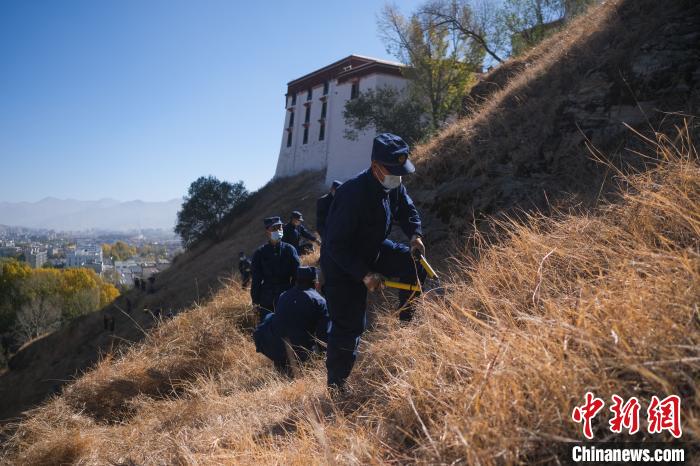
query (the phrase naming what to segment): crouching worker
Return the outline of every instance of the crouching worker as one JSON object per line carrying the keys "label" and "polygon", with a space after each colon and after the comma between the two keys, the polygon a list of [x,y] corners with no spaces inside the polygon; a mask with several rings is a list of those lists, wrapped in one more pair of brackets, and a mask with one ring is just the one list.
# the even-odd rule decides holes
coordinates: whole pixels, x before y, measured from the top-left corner
{"label": "crouching worker", "polygon": [[317,291],[317,273],[315,267],[298,267],[295,286],[280,296],[275,312],[266,316],[253,333],[256,350],[272,360],[277,370],[287,375],[292,375],[290,357],[294,357],[298,362],[304,362],[315,349],[321,350],[318,341],[327,342],[328,312],[325,299]]}

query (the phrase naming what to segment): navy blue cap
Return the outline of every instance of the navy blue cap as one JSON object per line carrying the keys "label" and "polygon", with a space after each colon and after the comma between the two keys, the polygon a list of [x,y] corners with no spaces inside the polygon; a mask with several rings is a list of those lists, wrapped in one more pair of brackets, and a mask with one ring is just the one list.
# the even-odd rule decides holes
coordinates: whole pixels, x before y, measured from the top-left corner
{"label": "navy blue cap", "polygon": [[342,182],[338,180],[334,180],[332,183],[331,188],[338,188],[342,183]]}
{"label": "navy blue cap", "polygon": [[274,217],[269,217],[264,219],[264,225],[266,229],[268,229],[273,226],[278,225],[282,225],[283,223],[280,218],[279,216],[272,216]]}
{"label": "navy blue cap", "polygon": [[310,266],[299,266],[297,270],[296,276],[298,280],[317,280],[317,272],[316,267]]}
{"label": "navy blue cap", "polygon": [[291,217],[295,219],[297,219],[303,221],[303,217],[300,211],[294,211],[291,213]]}
{"label": "navy blue cap", "polygon": [[382,165],[393,175],[404,175],[412,173],[416,170],[414,166],[408,159],[409,155],[409,145],[400,137],[390,133],[384,133],[375,137],[372,150],[371,160],[376,161]]}

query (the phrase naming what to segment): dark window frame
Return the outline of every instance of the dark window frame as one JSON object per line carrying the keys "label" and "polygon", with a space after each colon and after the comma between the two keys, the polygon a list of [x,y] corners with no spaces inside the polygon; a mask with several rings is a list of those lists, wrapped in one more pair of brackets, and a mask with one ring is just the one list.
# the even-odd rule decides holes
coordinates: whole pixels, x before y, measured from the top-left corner
{"label": "dark window frame", "polygon": [[309,127],[308,125],[304,127],[303,140],[303,144],[307,144],[308,142]]}
{"label": "dark window frame", "polygon": [[353,81],[351,85],[351,93],[350,98],[351,100],[357,98],[359,95],[359,81]]}
{"label": "dark window frame", "polygon": [[324,83],[323,92],[323,96],[328,95],[329,89],[329,81],[325,81]]}
{"label": "dark window frame", "polygon": [[307,91],[307,99],[305,100],[309,101],[312,100],[312,96],[313,92],[312,93],[312,88],[309,88]]}
{"label": "dark window frame", "polygon": [[323,141],[325,138],[325,122],[323,122],[320,124],[319,133],[319,141]]}

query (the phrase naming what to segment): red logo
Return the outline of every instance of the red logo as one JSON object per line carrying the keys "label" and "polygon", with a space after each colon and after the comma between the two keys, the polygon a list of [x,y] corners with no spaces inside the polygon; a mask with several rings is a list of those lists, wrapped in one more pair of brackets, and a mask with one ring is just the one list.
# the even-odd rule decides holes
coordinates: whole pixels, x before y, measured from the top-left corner
{"label": "red logo", "polygon": [[576,406],[573,411],[572,416],[573,420],[578,423],[583,422],[583,433],[586,438],[593,439],[592,424],[592,420],[603,407],[605,403],[602,399],[595,397],[592,392],[587,392],[585,396],[586,402],[581,406]]}
{"label": "red logo", "polygon": [[668,430],[675,438],[681,438],[682,432],[680,418],[680,398],[676,395],[671,395],[660,401],[657,396],[652,396],[651,402],[647,411],[648,429],[649,433],[660,433],[664,430]]}
{"label": "red logo", "polygon": [[[647,433],[652,434],[658,434],[666,430],[676,438],[680,438],[682,434],[681,421],[681,401],[678,395],[670,395],[662,400],[653,395],[647,411]],[[611,432],[621,434],[625,428],[630,436],[640,431],[640,422],[639,417],[641,405],[637,397],[632,397],[625,402],[620,396],[613,394],[611,409],[612,416],[608,423]],[[573,407],[572,418],[574,422],[583,424],[582,430],[585,437],[590,440],[594,438],[592,426],[592,421],[605,405],[604,401],[596,396],[591,392],[586,392],[584,404]]]}
{"label": "red logo", "polygon": [[616,395],[612,395],[613,403],[610,409],[614,415],[612,419],[609,422],[610,430],[615,433],[621,433],[623,428],[628,429],[628,432],[631,436],[639,431],[639,418],[640,404],[637,398],[633,397],[623,404],[623,399]]}

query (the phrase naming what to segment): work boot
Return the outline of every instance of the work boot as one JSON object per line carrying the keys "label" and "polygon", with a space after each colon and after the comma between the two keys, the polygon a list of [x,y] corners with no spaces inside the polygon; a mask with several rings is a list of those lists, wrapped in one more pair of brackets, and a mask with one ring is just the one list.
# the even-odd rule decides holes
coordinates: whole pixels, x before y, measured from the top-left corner
{"label": "work boot", "polygon": [[327,389],[330,397],[332,401],[338,403],[342,403],[346,401],[350,393],[346,383],[339,384],[335,383],[327,384]]}

